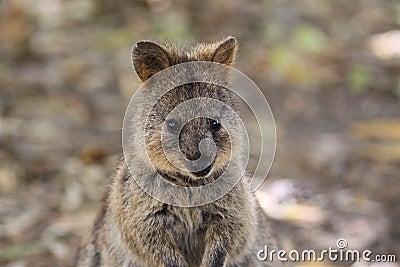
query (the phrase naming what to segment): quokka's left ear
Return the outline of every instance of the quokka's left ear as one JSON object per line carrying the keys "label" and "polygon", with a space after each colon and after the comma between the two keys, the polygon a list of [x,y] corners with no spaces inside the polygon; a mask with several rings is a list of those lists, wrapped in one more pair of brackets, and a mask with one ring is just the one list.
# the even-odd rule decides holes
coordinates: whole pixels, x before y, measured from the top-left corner
{"label": "quokka's left ear", "polygon": [[133,46],[132,53],[132,62],[135,70],[139,77],[143,82],[150,78],[151,76],[164,69],[170,66],[169,54],[164,48],[153,42],[149,41],[140,41]]}
{"label": "quokka's left ear", "polygon": [[223,64],[229,65],[229,66],[233,64],[235,59],[238,46],[236,38],[234,37],[229,36],[220,42],[219,43],[212,57],[211,61]]}

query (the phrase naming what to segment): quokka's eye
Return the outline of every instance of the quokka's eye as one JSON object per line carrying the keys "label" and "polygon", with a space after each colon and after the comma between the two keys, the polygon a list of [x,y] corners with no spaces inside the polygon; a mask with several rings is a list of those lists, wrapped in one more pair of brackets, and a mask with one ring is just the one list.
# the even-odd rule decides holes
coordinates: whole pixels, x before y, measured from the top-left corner
{"label": "quokka's eye", "polygon": [[217,120],[212,120],[211,123],[211,131],[215,133],[216,132],[220,130],[221,129],[221,125],[219,121]]}
{"label": "quokka's eye", "polygon": [[180,125],[178,121],[174,119],[171,118],[171,119],[166,120],[166,124],[167,130],[171,133],[175,134],[179,133]]}

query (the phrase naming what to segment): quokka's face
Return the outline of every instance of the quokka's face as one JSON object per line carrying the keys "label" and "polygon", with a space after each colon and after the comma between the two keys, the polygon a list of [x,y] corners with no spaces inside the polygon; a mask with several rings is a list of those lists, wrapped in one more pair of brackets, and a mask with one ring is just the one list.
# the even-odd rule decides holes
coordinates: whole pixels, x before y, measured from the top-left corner
{"label": "quokka's face", "polygon": [[[235,97],[229,90],[215,85],[197,82],[179,86],[165,93],[153,107],[145,123],[145,141],[147,155],[155,169],[175,179],[187,180],[189,179],[196,180],[222,173],[230,162],[232,147],[235,143],[234,138],[237,121],[236,117],[232,115],[232,109],[235,109]],[[233,63],[237,46],[235,38],[230,37],[218,43],[199,45],[191,50],[185,51],[162,47],[154,43],[146,41],[137,43],[133,48],[132,57],[135,70],[140,78],[145,81],[158,72],[173,65],[193,61],[210,61],[228,65]]]}
{"label": "quokka's face", "polygon": [[156,104],[149,115],[145,125],[145,137],[147,154],[154,167],[161,172],[178,178],[183,176],[193,179],[200,179],[216,173],[222,173],[231,160],[231,152],[234,141],[231,135],[235,135],[236,119],[226,107],[214,104],[214,99],[228,106],[234,106],[229,93],[226,89],[215,86],[196,83],[178,87],[165,94]]}

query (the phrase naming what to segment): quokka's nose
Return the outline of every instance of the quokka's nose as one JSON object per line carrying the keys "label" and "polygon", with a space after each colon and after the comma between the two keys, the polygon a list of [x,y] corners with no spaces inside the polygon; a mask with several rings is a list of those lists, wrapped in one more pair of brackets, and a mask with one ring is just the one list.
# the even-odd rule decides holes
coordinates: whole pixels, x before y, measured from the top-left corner
{"label": "quokka's nose", "polygon": [[205,176],[211,171],[213,162],[214,162],[216,154],[216,147],[212,140],[207,138],[202,140],[198,146],[199,147],[198,151],[199,155],[195,155],[198,156],[192,160],[188,157],[186,162],[187,170],[197,176]]}
{"label": "quokka's nose", "polygon": [[186,158],[187,160],[192,161],[199,161],[198,165],[203,159],[203,161],[208,160],[214,157],[215,157],[217,150],[216,144],[214,142],[211,138],[205,138],[199,141],[195,141],[191,140],[187,142],[184,142],[180,143],[180,148],[182,153]]}
{"label": "quokka's nose", "polygon": [[182,149],[181,150],[183,154],[186,158],[188,160],[192,162],[197,160],[201,157],[201,153],[199,149],[197,147],[193,146],[192,148],[186,146]]}

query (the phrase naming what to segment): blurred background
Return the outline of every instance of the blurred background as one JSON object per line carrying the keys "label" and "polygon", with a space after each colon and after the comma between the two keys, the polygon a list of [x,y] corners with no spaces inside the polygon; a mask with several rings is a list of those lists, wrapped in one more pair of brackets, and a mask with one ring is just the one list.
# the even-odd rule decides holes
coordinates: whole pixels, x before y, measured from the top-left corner
{"label": "blurred background", "polygon": [[[264,208],[274,220],[275,230],[284,248],[311,249],[336,248],[336,239],[345,238],[352,249],[369,249],[376,253],[391,254],[400,252],[400,2],[385,0],[331,0],[311,1],[223,0],[217,1],[129,0],[1,0],[0,5],[0,266],[71,266],[81,236],[89,232],[102,195],[121,150],[121,130],[124,111],[139,82],[131,66],[130,53],[133,44],[141,39],[166,40],[184,45],[196,42],[213,41],[229,35],[236,36],[241,47],[236,67],[254,80],[263,91],[271,106],[276,120],[278,139],[276,159],[269,176],[258,194]],[[313,266],[351,266],[347,264],[323,262]],[[305,262],[295,266],[312,266]]]}

